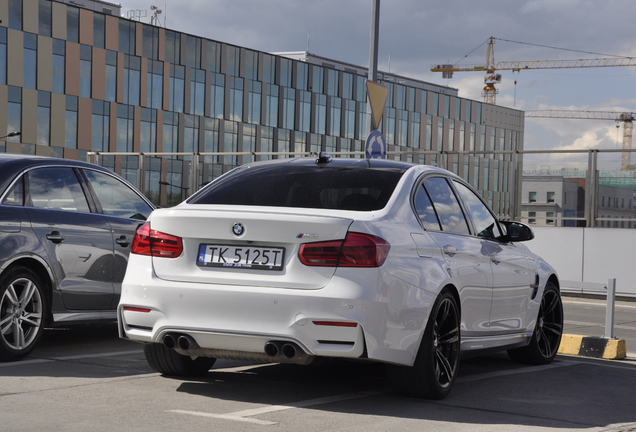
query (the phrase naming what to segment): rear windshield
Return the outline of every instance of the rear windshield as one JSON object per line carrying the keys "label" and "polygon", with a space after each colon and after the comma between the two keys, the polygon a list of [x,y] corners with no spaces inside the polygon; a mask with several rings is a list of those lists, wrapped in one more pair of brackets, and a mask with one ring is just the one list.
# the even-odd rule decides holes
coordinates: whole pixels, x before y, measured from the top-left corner
{"label": "rear windshield", "polygon": [[404,169],[382,168],[358,168],[331,166],[322,166],[274,165],[266,164],[232,171],[187,201],[191,204],[216,204],[287,207],[368,211],[381,209],[385,206],[404,172]]}

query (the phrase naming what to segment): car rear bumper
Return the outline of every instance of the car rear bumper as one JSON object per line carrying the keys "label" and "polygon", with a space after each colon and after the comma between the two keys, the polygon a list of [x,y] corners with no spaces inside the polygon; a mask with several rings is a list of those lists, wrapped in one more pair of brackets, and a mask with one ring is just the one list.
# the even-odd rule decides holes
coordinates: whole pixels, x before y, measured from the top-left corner
{"label": "car rear bumper", "polygon": [[[375,273],[371,279],[368,273],[361,278],[356,276],[356,270],[340,270],[323,289],[310,290],[195,283],[177,283],[159,279],[154,275],[149,258],[131,255],[131,264],[137,271],[127,273],[123,284],[121,300],[117,312],[121,337],[144,343],[162,343],[166,334],[191,336],[200,351],[187,353],[193,355],[211,355],[214,349],[219,356],[226,351],[234,354],[225,357],[238,358],[236,353],[264,354],[267,342],[294,343],[307,355],[343,358],[358,358],[363,357],[396,364],[412,364],[414,360],[434,296],[426,291],[418,289],[378,269],[364,269]],[[411,320],[406,325],[402,320],[405,311],[422,313],[422,325],[413,327]],[[377,281],[374,287],[368,285],[369,279]],[[413,298],[419,303],[414,309]]]}

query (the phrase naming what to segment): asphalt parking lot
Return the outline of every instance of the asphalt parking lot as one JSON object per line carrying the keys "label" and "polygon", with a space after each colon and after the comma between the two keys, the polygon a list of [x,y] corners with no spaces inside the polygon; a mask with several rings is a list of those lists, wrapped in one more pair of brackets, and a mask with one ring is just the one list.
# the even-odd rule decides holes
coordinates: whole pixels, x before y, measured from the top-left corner
{"label": "asphalt parking lot", "polygon": [[[204,378],[191,380],[162,377],[147,366],[140,346],[117,338],[116,326],[66,330],[47,330],[37,350],[26,361],[0,364],[0,431],[109,431],[116,430],[139,431],[188,430],[243,431],[402,431],[425,430],[448,431],[636,431],[636,358],[616,361],[560,356],[552,364],[540,367],[519,365],[509,360],[505,353],[463,360],[455,388],[447,399],[435,402],[399,397],[390,392],[382,366],[356,363],[325,364],[305,367],[292,365],[259,365],[220,360]],[[566,328],[592,324],[595,319],[585,308],[595,311],[600,306],[566,302]],[[572,319],[576,324],[567,324],[569,317],[587,317],[585,321]]]}

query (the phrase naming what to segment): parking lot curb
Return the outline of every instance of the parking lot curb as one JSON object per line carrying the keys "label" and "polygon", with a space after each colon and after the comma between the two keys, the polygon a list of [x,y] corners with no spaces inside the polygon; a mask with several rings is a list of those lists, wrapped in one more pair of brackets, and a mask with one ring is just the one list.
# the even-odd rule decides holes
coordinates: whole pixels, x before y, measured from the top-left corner
{"label": "parking lot curb", "polygon": [[608,339],[606,338],[563,334],[558,352],[559,354],[574,355],[597,358],[610,359],[616,360],[619,359],[625,359],[627,355],[626,350],[626,341],[623,339]]}

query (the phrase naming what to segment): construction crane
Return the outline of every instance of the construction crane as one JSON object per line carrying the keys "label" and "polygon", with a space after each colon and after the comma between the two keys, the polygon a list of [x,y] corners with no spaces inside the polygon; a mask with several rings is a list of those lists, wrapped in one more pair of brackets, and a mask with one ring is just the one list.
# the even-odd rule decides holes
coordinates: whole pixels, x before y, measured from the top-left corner
{"label": "construction crane", "polygon": [[501,75],[495,71],[510,70],[517,73],[522,70],[541,69],[575,68],[611,67],[626,66],[636,66],[636,58],[619,57],[613,58],[582,59],[574,60],[548,60],[526,61],[511,61],[495,63],[494,56],[494,37],[490,37],[488,43],[486,53],[486,64],[461,67],[457,65],[445,64],[440,64],[434,65],[431,69],[432,72],[443,72],[443,78],[451,79],[454,72],[486,72],[484,80],[485,86],[482,93],[485,103],[495,104],[497,91],[494,85],[501,82]]}
{"label": "construction crane", "polygon": [[[525,112],[525,117],[538,118],[553,118],[576,119],[601,120],[611,120],[619,123],[623,123],[623,139],[622,150],[632,150],[633,121],[636,119],[636,113],[630,112],[589,111],[569,110],[530,110]],[[623,171],[634,170],[636,167],[631,164],[631,151],[625,151],[622,153],[621,168]]]}

